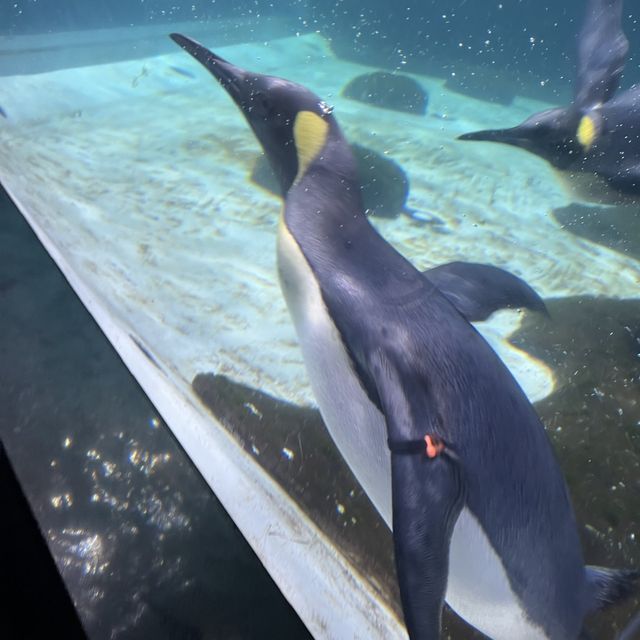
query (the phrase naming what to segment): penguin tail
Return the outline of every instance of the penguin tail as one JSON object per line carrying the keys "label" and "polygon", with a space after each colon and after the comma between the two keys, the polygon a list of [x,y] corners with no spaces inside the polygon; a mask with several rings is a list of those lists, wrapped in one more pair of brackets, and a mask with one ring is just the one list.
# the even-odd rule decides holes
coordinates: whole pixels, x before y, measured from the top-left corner
{"label": "penguin tail", "polygon": [[593,566],[586,567],[588,581],[591,586],[593,595],[591,610],[593,612],[621,602],[639,591],[640,583],[640,570],[616,570]]}

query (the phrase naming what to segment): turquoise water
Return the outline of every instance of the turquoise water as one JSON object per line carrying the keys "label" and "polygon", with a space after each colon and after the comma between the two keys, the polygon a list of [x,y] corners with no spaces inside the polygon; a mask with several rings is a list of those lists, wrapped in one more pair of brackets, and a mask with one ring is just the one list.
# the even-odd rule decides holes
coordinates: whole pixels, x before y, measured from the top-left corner
{"label": "turquoise water", "polygon": [[[575,45],[584,3],[406,3],[391,10],[385,3],[251,3],[67,2],[17,2],[0,6],[0,180],[153,403],[125,409],[112,391],[76,390],[78,382],[57,381],[62,405],[67,394],[104,405],[103,414],[83,437],[61,428],[58,449],[78,442],[86,462],[55,476],[67,489],[48,485],[45,473],[26,471],[41,518],[55,518],[47,536],[70,587],[116,592],[138,570],[123,564],[148,562],[125,533],[103,531],[99,578],[82,573],[81,547],[68,534],[78,511],[98,503],[104,514],[124,517],[130,511],[119,506],[129,490],[159,531],[168,521],[184,525],[202,502],[214,514],[214,492],[314,635],[350,637],[361,624],[372,637],[403,637],[390,533],[322,425],[277,281],[274,246],[280,204],[256,143],[236,109],[208,75],[166,37],[175,29],[196,38],[241,66],[306,84],[330,103],[349,140],[361,149],[361,170],[374,226],[421,269],[458,259],[492,263],[518,273],[545,298],[551,317],[502,313],[478,327],[520,381],[544,421],[571,491],[587,562],[618,567],[639,566],[640,412],[638,408],[640,225],[636,197],[617,193],[593,178],[559,172],[542,158],[512,147],[457,141],[464,132],[517,125],[534,112],[571,101],[576,67]],[[143,636],[174,637],[259,637],[274,626],[278,637],[301,637],[307,632],[221,516],[211,516],[194,534],[159,544],[158,555],[175,565],[144,579],[161,582],[161,599],[143,588],[134,608],[123,602],[102,614],[78,596],[75,601],[90,637]],[[140,420],[119,418],[117,414],[163,416],[184,449],[179,471],[166,470],[161,490],[148,486],[149,464],[161,466],[171,446],[148,443],[132,450]],[[627,1],[622,23],[631,48],[621,88],[639,81],[637,8]],[[611,638],[638,606],[637,601],[594,618],[589,624],[595,638]],[[218,553],[217,535],[226,539],[235,562],[220,565],[219,576],[198,570],[198,553]],[[38,403],[15,384],[5,401],[20,416]],[[17,456],[32,446],[6,422],[2,434]],[[480,637],[449,613],[445,633],[452,638]],[[186,581],[171,600],[181,561],[197,574],[198,587]],[[6,303],[24,313],[30,301],[10,297],[18,274],[0,290]],[[37,362],[42,349],[17,322],[13,328]],[[88,490],[98,465],[109,477],[110,489]],[[317,596],[330,593],[353,614],[340,625],[334,601]],[[363,88],[356,83],[364,73],[392,73]],[[223,587],[233,573],[233,585],[256,584],[255,593]],[[245,624],[244,602],[265,622]],[[59,458],[43,449],[38,458],[48,467]],[[53,311],[61,327],[71,323],[61,308]],[[119,481],[114,455],[130,470]],[[414,83],[397,88],[399,74]],[[319,590],[308,577],[322,575]],[[7,381],[20,377],[9,365]]]}

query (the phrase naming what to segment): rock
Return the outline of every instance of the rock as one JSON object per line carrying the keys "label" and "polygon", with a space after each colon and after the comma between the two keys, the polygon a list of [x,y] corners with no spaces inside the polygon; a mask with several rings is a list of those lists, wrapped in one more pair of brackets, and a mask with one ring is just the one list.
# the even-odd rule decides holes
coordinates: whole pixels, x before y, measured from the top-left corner
{"label": "rock", "polygon": [[250,176],[250,179],[253,183],[274,194],[274,195],[281,196],[281,189],[275,174],[265,154],[261,154],[256,157]]}
{"label": "rock", "polygon": [[391,110],[423,115],[427,112],[428,96],[426,91],[419,83],[409,76],[381,71],[371,73],[365,74],[356,77],[347,84],[342,91],[342,95],[348,98],[379,107]]}

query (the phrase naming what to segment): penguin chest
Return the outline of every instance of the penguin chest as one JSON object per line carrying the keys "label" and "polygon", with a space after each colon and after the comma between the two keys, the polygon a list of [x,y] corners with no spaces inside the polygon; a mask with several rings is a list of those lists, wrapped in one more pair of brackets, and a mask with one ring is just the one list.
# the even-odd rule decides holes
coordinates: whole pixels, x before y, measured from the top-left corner
{"label": "penguin chest", "polygon": [[278,267],[281,287],[296,330],[312,389],[324,421],[336,445],[372,501],[390,526],[391,509],[390,458],[386,443],[386,428],[384,418],[366,394],[355,372],[339,332],[334,323],[323,300],[320,285],[299,246],[282,220],[278,235]]}
{"label": "penguin chest", "polygon": [[464,506],[455,525],[450,544],[450,551],[446,601],[455,612],[476,628],[494,640],[549,640],[543,630],[529,619],[520,601],[511,588],[508,576],[501,560],[493,548],[480,523],[468,508]]}

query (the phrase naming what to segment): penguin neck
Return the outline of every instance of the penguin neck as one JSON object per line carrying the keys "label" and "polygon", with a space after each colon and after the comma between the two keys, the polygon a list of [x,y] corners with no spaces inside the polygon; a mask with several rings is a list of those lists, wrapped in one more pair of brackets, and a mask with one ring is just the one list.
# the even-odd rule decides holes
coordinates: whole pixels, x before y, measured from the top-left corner
{"label": "penguin neck", "polygon": [[316,250],[321,246],[323,252],[329,253],[333,250],[340,250],[351,241],[374,232],[364,212],[362,201],[361,187],[357,176],[354,158],[341,158],[342,162],[336,165],[329,163],[324,159],[313,162],[304,175],[293,184],[285,199],[284,222],[306,254],[305,247],[312,247]]}
{"label": "penguin neck", "polygon": [[286,251],[281,254],[280,248],[293,248],[288,240],[293,240],[320,285],[326,303],[329,298],[333,299],[332,305],[347,292],[356,290],[397,291],[397,286],[410,297],[427,282],[417,270],[378,233],[365,215],[355,159],[346,141],[336,136],[325,144],[287,192],[281,224],[279,256],[286,258]]}

